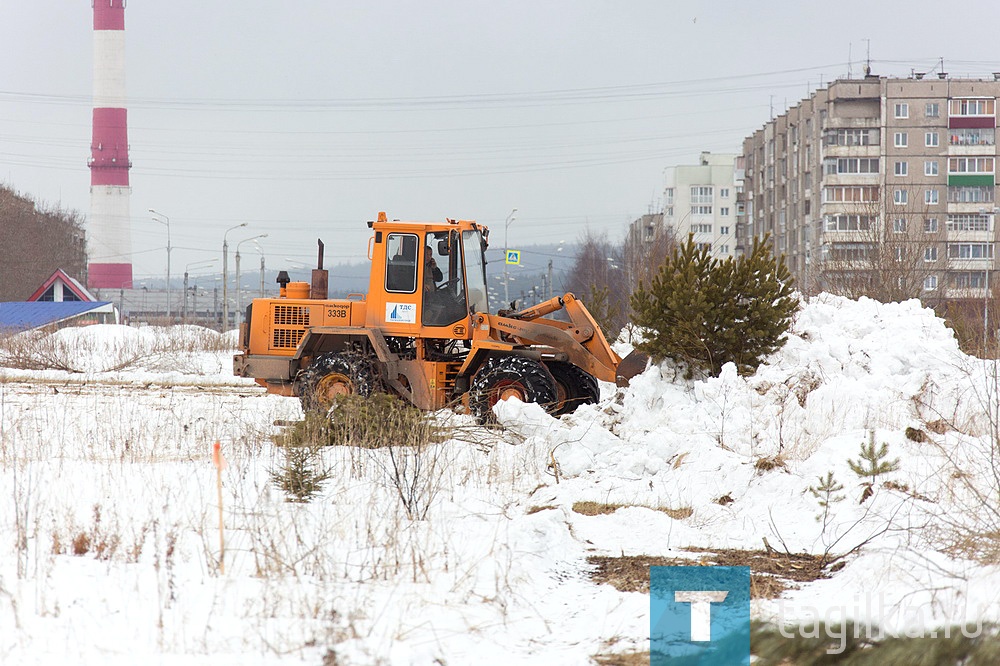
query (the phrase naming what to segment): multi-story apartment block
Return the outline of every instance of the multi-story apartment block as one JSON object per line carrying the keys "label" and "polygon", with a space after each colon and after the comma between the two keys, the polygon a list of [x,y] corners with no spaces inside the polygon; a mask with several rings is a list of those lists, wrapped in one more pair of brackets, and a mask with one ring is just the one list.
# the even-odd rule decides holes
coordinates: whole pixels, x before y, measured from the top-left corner
{"label": "multi-story apartment block", "polygon": [[738,195],[742,194],[743,180],[743,157],[735,154],[716,154],[702,152],[698,165],[675,166],[667,169],[663,211],[663,222],[675,235],[677,239],[683,241],[692,233],[695,242],[711,249],[714,256],[721,257],[734,256],[736,249],[736,227],[738,215]]}
{"label": "multi-story apartment block", "polygon": [[867,75],[862,79],[837,80],[770,121],[744,141],[745,187],[743,198],[745,216],[740,218],[737,245],[741,250],[754,237],[770,234],[776,252],[782,253],[800,286],[808,293],[830,288],[859,294],[875,290],[892,298],[959,299],[984,298],[995,279],[996,215],[996,101],[1000,93],[1000,79],[982,80],[914,77],[903,79]]}

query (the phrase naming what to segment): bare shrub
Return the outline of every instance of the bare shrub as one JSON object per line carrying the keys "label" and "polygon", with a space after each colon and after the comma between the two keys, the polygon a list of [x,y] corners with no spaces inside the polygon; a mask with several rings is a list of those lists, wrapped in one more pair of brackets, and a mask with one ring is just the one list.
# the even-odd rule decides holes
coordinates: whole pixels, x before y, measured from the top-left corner
{"label": "bare shrub", "polygon": [[193,326],[147,329],[140,334],[137,330],[125,327],[116,328],[114,336],[94,336],[84,329],[64,329],[55,331],[43,329],[0,335],[0,366],[26,370],[57,370],[74,373],[92,372],[116,372],[138,368],[160,371],[200,372],[203,354],[216,354],[234,349],[231,341],[225,336],[209,329]]}
{"label": "bare shrub", "polygon": [[[329,470],[317,466],[318,446],[331,445],[355,447],[369,451],[369,460],[377,466],[395,491],[408,517],[412,520],[424,520],[438,490],[444,448],[439,443],[444,437],[443,429],[418,409],[388,394],[375,394],[368,397],[348,395],[339,398],[326,417],[307,419],[278,441],[286,446],[286,472],[279,477],[298,486],[296,491],[310,497],[315,491],[309,492],[311,486],[328,478]],[[292,466],[288,465],[289,443],[300,442],[299,452],[292,454]]]}

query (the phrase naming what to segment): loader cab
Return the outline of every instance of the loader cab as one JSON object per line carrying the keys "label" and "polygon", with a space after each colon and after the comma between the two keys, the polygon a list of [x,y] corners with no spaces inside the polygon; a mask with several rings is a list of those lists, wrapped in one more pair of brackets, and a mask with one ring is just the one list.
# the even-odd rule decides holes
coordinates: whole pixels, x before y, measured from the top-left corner
{"label": "loader cab", "polygon": [[423,281],[421,323],[428,327],[452,326],[464,322],[470,314],[488,309],[486,300],[485,271],[480,233],[476,230],[451,230],[429,232],[426,237],[423,261]]}
{"label": "loader cab", "polygon": [[[370,255],[373,263],[369,294],[368,325],[383,328],[387,335],[455,339],[471,339],[470,317],[472,313],[488,311],[484,253],[485,248],[483,230],[473,222],[459,221],[446,223],[383,222],[375,224]],[[382,305],[374,302],[384,299]]]}

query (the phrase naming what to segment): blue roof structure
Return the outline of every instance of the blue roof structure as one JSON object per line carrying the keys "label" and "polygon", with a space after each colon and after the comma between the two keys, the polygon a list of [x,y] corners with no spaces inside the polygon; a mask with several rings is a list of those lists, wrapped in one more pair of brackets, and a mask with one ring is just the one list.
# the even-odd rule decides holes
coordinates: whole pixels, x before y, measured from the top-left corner
{"label": "blue roof structure", "polygon": [[63,321],[106,306],[111,302],[88,302],[76,301],[54,302],[39,302],[0,302],[0,331],[13,332],[28,330]]}

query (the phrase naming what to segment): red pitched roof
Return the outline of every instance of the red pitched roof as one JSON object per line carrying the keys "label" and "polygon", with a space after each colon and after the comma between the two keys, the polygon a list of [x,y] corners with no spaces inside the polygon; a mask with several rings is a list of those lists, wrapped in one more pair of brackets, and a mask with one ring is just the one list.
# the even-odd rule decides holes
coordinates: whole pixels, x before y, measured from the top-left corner
{"label": "red pitched roof", "polygon": [[76,295],[80,301],[91,302],[97,301],[78,281],[68,275],[62,269],[58,269],[26,300],[30,302],[38,300],[48,289],[54,283],[58,280],[63,282],[64,288],[68,289]]}

